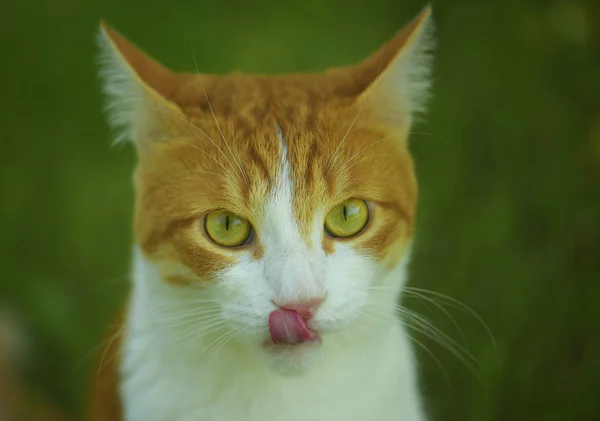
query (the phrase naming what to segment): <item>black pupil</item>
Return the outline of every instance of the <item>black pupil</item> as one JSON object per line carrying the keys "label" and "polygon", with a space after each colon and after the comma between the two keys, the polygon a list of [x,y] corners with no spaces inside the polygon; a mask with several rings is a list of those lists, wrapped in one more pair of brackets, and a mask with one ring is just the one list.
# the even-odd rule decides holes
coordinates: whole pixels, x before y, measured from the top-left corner
{"label": "black pupil", "polygon": [[343,212],[344,220],[348,221],[347,220],[347,209],[346,205],[343,205]]}
{"label": "black pupil", "polygon": [[226,230],[229,230],[230,224],[230,222],[229,215],[226,215],[226,219],[225,224]]}

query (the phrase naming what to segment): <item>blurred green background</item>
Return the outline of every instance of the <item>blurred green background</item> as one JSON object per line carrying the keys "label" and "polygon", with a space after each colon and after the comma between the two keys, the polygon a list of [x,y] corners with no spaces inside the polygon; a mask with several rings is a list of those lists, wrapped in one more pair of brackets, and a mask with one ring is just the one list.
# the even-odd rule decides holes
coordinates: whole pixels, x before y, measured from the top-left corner
{"label": "blurred green background", "polygon": [[[487,322],[497,342],[496,348],[480,323],[467,312],[448,308],[462,329],[464,341],[449,318],[434,305],[406,299],[406,304],[430,317],[439,328],[464,344],[479,363],[475,376],[458,358],[426,338],[419,338],[441,362],[439,366],[426,351],[419,349],[424,391],[433,420],[600,420],[600,2],[570,0],[434,1],[438,40],[434,95],[429,116],[415,131],[412,141],[421,187],[418,236],[410,284],[444,293],[470,306]],[[27,376],[34,390],[76,414],[82,410],[84,385],[92,371],[93,355],[112,314],[126,296],[131,241],[132,173],[135,157],[131,147],[110,147],[110,134],[101,112],[102,101],[97,77],[95,35],[101,18],[174,70],[193,70],[192,44],[201,72],[261,72],[314,71],[358,61],[380,45],[424,6],[421,0],[328,0],[248,1],[2,0],[0,4],[0,307],[14,309],[24,322],[34,346]]]}

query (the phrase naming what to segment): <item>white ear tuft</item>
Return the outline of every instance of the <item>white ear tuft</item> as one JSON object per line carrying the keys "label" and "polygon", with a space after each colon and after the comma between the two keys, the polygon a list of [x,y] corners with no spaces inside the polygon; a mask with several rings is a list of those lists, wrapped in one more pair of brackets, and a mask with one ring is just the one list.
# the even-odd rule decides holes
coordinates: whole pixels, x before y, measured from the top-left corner
{"label": "white ear tuft", "polygon": [[179,107],[167,99],[166,95],[175,90],[178,80],[176,75],[148,56],[109,27],[103,24],[97,38],[100,49],[100,75],[104,83],[103,89],[107,99],[106,108],[109,123],[117,130],[116,142],[132,140],[140,151],[143,144],[148,144],[151,140],[164,139],[168,131],[173,132],[174,121],[185,119]]}
{"label": "white ear tuft", "polygon": [[377,75],[362,95],[371,102],[370,106],[383,120],[396,126],[400,125],[406,128],[410,127],[416,115],[426,112],[430,94],[433,53],[435,45],[434,28],[431,16],[431,10],[428,6],[418,17],[401,31],[386,45],[367,60],[368,65],[372,70],[376,63],[381,67],[381,62],[385,61],[382,69],[377,68]]}
{"label": "white ear tuft", "polygon": [[103,91],[106,96],[105,110],[107,114],[109,123],[116,131],[115,143],[134,139],[137,126],[146,100],[144,92],[145,88],[134,71],[129,65],[112,41],[103,25],[98,34],[97,39],[100,49],[99,62],[100,66],[99,74],[103,82]]}
{"label": "white ear tuft", "polygon": [[397,71],[397,81],[396,85],[397,93],[404,98],[405,103],[408,110],[412,115],[426,112],[431,93],[433,58],[433,53],[435,46],[434,24],[429,16],[423,25],[415,35],[416,39],[410,43],[399,59],[400,61],[392,64],[391,71]]}

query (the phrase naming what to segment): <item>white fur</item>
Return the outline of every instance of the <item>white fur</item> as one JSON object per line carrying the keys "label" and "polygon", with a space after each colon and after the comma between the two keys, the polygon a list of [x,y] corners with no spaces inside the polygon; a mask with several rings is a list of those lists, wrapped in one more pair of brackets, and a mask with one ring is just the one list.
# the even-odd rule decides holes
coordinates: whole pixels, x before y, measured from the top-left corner
{"label": "white fur", "polygon": [[396,56],[372,85],[364,94],[368,97],[374,95],[374,104],[384,119],[396,120],[408,128],[412,123],[415,117],[426,112],[430,95],[433,54],[435,46],[434,26],[430,12],[426,11],[427,15],[410,36],[405,45],[398,51]]}
{"label": "white fur", "polygon": [[[236,264],[218,275],[211,286],[192,288],[172,286],[162,280],[155,266],[136,249],[133,289],[123,350],[121,390],[126,421],[321,421],[419,421],[423,419],[410,344],[393,308],[405,279],[406,260],[393,271],[383,270],[369,258],[342,244],[337,244],[335,253],[327,257],[321,248],[321,239],[316,237],[311,248],[301,237],[292,212],[292,180],[283,147],[280,183],[265,204],[263,216],[256,227],[264,248],[264,257],[258,261],[243,255]],[[273,302],[327,295],[313,322],[313,326],[322,332],[322,346],[299,346],[269,351],[262,344],[268,337],[268,315],[276,308]],[[185,320],[195,302],[197,308],[210,307],[221,324],[208,334],[190,334],[185,324],[173,326],[173,315]],[[315,219],[315,237],[323,235],[323,221],[321,215]],[[238,329],[236,336],[226,335],[232,329]],[[171,309],[169,317],[160,309]],[[225,333],[228,342],[218,341]]]}
{"label": "white fur", "polygon": [[177,120],[183,119],[178,107],[167,101],[144,81],[139,76],[124,57],[105,31],[101,29],[97,37],[97,41],[100,48],[99,61],[99,75],[104,80],[103,88],[106,99],[105,110],[110,124],[116,132],[115,143],[136,140],[139,151],[141,145],[139,141],[147,142],[161,139],[152,129],[158,120],[169,116]]}
{"label": "white fur", "polygon": [[104,80],[103,89],[107,100],[105,108],[108,115],[108,120],[112,127],[117,130],[115,143],[134,138],[142,108],[145,101],[144,88],[134,71],[118,51],[104,30],[100,30],[97,39],[100,50],[99,60],[100,68],[100,76]]}
{"label": "white fur", "polygon": [[417,32],[413,34],[414,39],[401,51],[398,57],[390,68],[391,72],[396,74],[396,83],[392,83],[390,87],[392,94],[396,94],[396,98],[403,101],[407,109],[414,114],[426,112],[429,99],[432,80],[431,74],[432,72],[433,52],[435,45],[434,27],[430,15],[422,24],[421,28]]}

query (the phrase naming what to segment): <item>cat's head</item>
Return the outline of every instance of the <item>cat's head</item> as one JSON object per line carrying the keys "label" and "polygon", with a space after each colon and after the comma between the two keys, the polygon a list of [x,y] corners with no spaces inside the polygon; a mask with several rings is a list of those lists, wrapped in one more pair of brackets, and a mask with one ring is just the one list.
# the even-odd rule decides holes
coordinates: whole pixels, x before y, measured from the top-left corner
{"label": "cat's head", "polygon": [[120,130],[119,137],[134,142],[140,159],[135,175],[136,200],[135,237],[144,259],[158,272],[173,301],[184,300],[185,305],[171,307],[183,317],[197,317],[197,326],[212,324],[215,337],[233,331],[237,341],[265,356],[286,372],[306,369],[322,338],[324,348],[329,337],[346,330],[369,311],[371,304],[387,300],[391,307],[403,282],[396,269],[405,260],[414,229],[417,186],[408,144],[409,131],[416,113],[423,111],[429,87],[431,32],[430,8],[426,9],[383,47],[360,64],[317,74],[266,76],[232,74],[225,76],[171,72],[104,25],[101,30],[102,67],[110,119]]}

